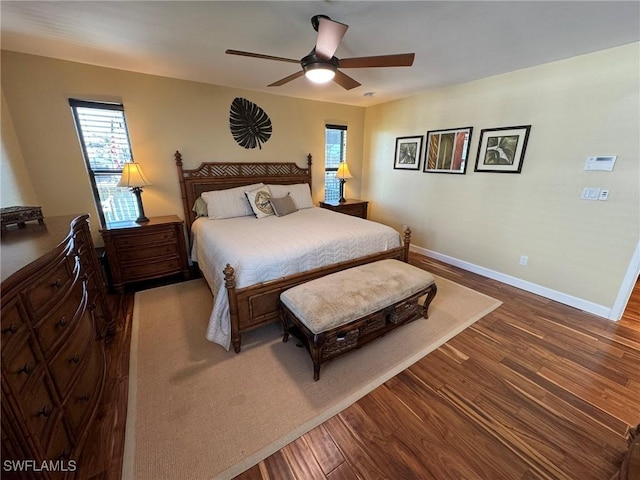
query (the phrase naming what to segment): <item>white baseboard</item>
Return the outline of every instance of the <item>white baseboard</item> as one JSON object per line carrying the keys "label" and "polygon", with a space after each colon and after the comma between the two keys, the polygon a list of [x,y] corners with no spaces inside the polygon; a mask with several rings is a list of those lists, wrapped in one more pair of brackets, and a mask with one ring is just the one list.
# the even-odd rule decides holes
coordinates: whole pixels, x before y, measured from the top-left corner
{"label": "white baseboard", "polygon": [[414,245],[410,245],[410,250],[426,256],[463,269],[501,282],[558,302],[581,310],[607,319],[617,320],[620,318],[611,318],[612,308],[603,306],[575,297],[508,275],[430,250]]}

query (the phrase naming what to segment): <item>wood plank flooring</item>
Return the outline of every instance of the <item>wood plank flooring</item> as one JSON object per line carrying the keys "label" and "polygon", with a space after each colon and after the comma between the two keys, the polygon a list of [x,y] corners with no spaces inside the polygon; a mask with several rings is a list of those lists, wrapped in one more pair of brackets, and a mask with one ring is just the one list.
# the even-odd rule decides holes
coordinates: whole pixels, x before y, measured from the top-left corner
{"label": "wood plank flooring", "polygon": [[[412,264],[503,301],[502,306],[350,407],[240,475],[235,480],[330,480],[525,479],[610,479],[617,471],[627,446],[625,436],[630,425],[640,424],[640,282],[636,286],[622,321],[612,322],[521,290],[412,253]],[[126,410],[132,294],[111,297],[119,320],[117,340],[111,349],[109,400],[91,444],[91,479],[120,479]]]}

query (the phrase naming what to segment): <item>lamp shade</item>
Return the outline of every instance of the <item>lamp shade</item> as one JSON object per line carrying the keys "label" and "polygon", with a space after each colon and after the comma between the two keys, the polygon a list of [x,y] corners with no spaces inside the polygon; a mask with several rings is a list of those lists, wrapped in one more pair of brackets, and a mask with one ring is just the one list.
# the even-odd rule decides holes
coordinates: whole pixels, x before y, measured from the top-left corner
{"label": "lamp shade", "polygon": [[346,162],[341,162],[339,165],[338,169],[336,172],[336,178],[343,179],[349,179],[353,177],[350,173]]}
{"label": "lamp shade", "polygon": [[132,162],[133,163],[125,163],[123,169],[121,178],[117,185],[119,187],[131,187],[129,188],[142,187],[147,186],[152,184],[143,172],[140,165]]}

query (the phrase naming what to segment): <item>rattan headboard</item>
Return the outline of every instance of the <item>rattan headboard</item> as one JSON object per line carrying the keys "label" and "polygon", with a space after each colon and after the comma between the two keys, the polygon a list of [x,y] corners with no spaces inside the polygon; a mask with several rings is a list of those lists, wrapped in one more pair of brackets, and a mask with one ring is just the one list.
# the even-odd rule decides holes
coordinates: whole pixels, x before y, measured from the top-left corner
{"label": "rattan headboard", "polygon": [[307,160],[307,168],[302,168],[293,162],[255,163],[229,162],[203,162],[197,169],[182,169],[182,156],[178,150],[174,154],[177,167],[185,216],[185,223],[189,233],[196,216],[192,209],[196,200],[203,192],[231,188],[261,182],[268,184],[284,184],[307,183],[311,189],[311,172],[312,156],[308,153]]}

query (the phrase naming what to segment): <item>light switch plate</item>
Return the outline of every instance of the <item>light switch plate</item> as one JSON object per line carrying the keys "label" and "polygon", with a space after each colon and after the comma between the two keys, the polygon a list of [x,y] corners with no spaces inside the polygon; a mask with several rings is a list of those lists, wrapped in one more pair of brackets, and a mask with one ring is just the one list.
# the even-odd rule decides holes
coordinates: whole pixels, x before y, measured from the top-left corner
{"label": "light switch plate", "polygon": [[584,188],[581,195],[581,199],[588,200],[597,200],[600,194],[600,189],[598,188],[591,187],[588,187]]}

